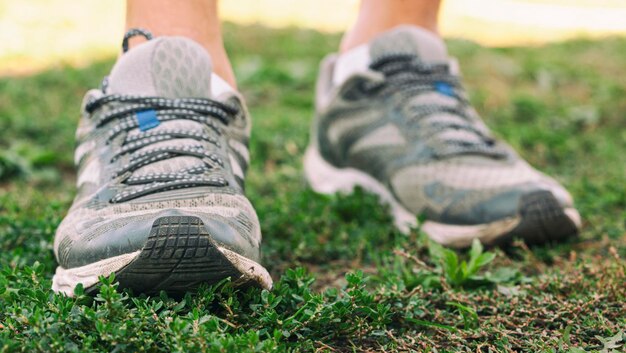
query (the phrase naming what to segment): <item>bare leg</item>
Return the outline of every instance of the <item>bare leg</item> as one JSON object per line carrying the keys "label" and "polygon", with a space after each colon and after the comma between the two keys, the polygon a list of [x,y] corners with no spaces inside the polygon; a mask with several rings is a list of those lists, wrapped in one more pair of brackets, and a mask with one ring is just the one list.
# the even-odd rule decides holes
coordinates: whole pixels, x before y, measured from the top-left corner
{"label": "bare leg", "polygon": [[358,17],[354,26],[345,34],[340,47],[341,52],[344,52],[362,44],[366,43],[375,36],[380,33],[402,24],[415,25],[424,28],[438,34],[438,14],[440,6],[440,0],[362,0]]}
{"label": "bare leg", "polygon": [[[156,36],[182,36],[192,39],[205,47],[211,56],[214,72],[234,87],[236,84],[234,74],[223,45],[221,28],[217,8],[217,0],[127,0],[126,28],[143,28],[149,30]],[[131,47],[142,39],[135,37],[131,42]]]}

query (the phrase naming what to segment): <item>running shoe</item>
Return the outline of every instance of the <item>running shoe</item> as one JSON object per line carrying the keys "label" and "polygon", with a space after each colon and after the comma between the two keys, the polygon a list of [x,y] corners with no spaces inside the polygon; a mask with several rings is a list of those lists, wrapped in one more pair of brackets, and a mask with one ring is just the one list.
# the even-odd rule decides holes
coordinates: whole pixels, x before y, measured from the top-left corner
{"label": "running shoe", "polygon": [[400,26],[382,34],[366,44],[340,55],[333,54],[323,60],[316,93],[316,116],[304,161],[305,174],[312,188],[319,193],[350,192],[357,186],[376,194],[388,205],[397,227],[405,232],[416,226],[418,216],[425,218],[420,228],[431,238],[442,245],[461,248],[469,246],[475,238],[488,245],[504,242],[519,236],[529,243],[541,243],[561,240],[578,232],[581,222],[570,195],[559,183],[534,169],[517,155],[513,149],[493,136],[472,107],[462,86],[457,62],[448,56],[445,44],[438,36],[418,27]]}
{"label": "running shoe", "polygon": [[[100,88],[88,91],[84,99],[77,134],[75,160],[78,170],[77,195],[69,211],[56,232],[54,250],[59,265],[53,278],[53,290],[71,295],[79,283],[89,292],[97,289],[100,277],[115,274],[120,287],[148,294],[162,291],[177,294],[192,291],[203,283],[215,283],[229,277],[237,285],[253,285],[270,289],[272,281],[266,269],[259,264],[261,235],[258,218],[251,204],[244,195],[244,176],[249,161],[248,144],[251,122],[241,95],[212,71],[211,59],[205,49],[193,41],[182,37],[160,37],[153,40],[147,31],[131,30],[124,38],[123,53]],[[128,38],[141,34],[149,40],[128,50]]]}

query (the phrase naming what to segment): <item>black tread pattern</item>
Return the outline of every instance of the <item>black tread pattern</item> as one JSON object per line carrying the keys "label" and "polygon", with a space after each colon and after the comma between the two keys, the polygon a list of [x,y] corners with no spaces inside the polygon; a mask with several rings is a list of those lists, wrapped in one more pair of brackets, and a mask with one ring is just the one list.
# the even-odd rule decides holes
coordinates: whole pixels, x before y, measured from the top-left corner
{"label": "black tread pattern", "polygon": [[203,283],[215,283],[227,277],[238,278],[243,275],[231,263],[215,246],[206,228],[200,218],[191,216],[169,216],[159,218],[154,222],[146,244],[138,257],[116,274],[121,288],[130,288],[136,293],[154,294],[164,290],[170,294],[182,294],[193,290]]}
{"label": "black tread pattern", "polygon": [[520,238],[530,245],[535,245],[559,242],[563,241],[578,234],[578,228],[566,214],[556,198],[551,192],[547,191],[538,191],[525,195],[520,199],[518,208],[521,217],[521,221],[512,231],[500,238],[499,243],[507,243],[516,238]]}

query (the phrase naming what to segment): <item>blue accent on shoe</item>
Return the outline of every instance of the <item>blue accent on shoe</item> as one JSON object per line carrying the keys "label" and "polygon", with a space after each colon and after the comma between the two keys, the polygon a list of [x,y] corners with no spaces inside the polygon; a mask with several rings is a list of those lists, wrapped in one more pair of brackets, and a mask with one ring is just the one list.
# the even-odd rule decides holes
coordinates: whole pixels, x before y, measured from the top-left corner
{"label": "blue accent on shoe", "polygon": [[439,93],[452,97],[456,96],[455,95],[454,88],[449,83],[441,81],[438,81],[434,83],[435,88]]}
{"label": "blue accent on shoe", "polygon": [[139,125],[139,129],[142,131],[146,131],[151,129],[157,127],[160,123],[155,110],[147,110],[141,111],[136,113],[136,117]]}

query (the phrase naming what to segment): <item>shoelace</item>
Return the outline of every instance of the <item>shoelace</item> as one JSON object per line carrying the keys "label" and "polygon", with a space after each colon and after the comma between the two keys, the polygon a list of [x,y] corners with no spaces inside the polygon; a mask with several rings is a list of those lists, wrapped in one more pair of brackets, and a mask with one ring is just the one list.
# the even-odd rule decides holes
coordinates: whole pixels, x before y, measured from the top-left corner
{"label": "shoelace", "polygon": [[[370,65],[370,69],[384,74],[385,80],[381,82],[368,82],[364,84],[363,90],[370,93],[375,91],[381,95],[402,94],[402,99],[406,101],[420,94],[431,92],[437,92],[457,100],[460,103],[453,107],[434,103],[425,105],[414,106],[412,110],[413,114],[409,119],[409,124],[423,130],[426,126],[424,133],[430,136],[441,136],[442,132],[453,130],[462,131],[477,137],[478,143],[452,138],[441,139],[445,147],[434,152],[440,157],[464,154],[480,154],[496,158],[505,156],[506,152],[502,150],[495,144],[495,140],[485,131],[476,125],[475,120],[464,107],[470,104],[460,93],[463,89],[458,78],[450,73],[448,64],[442,63],[431,64],[420,61],[418,57],[411,55],[387,55],[376,60]],[[461,118],[454,121],[447,121],[439,119],[429,119],[439,113],[445,113]]]}
{"label": "shoelace", "polygon": [[[170,129],[148,130],[164,121],[179,120],[190,120],[206,125],[219,137],[222,133],[221,124],[228,125],[238,112],[237,108],[213,100],[196,98],[170,99],[159,97],[148,97],[111,94],[88,102],[85,109],[92,117],[97,119],[96,126],[101,127],[112,122],[116,122],[108,134],[107,143],[111,143],[119,134],[136,129],[141,130],[136,134],[126,136],[111,162],[114,162],[125,155],[130,154],[129,161],[114,172],[113,178],[122,177],[121,182],[129,186],[145,185],[143,187],[119,192],[111,198],[110,203],[119,203],[153,193],[169,190],[202,186],[223,187],[229,184],[218,172],[225,165],[219,155],[206,150],[206,142],[219,148],[220,144],[217,138],[204,131],[200,132],[184,129]],[[140,176],[132,176],[133,172],[146,165],[181,156],[188,156],[197,158],[204,162],[202,166],[188,168],[172,173],[151,173]],[[180,138],[197,140],[199,144],[189,145],[160,147],[149,149],[144,148],[156,143]],[[100,112],[104,107],[111,107],[108,111]],[[112,103],[117,105],[111,108]],[[148,118],[142,120],[142,116]]]}

